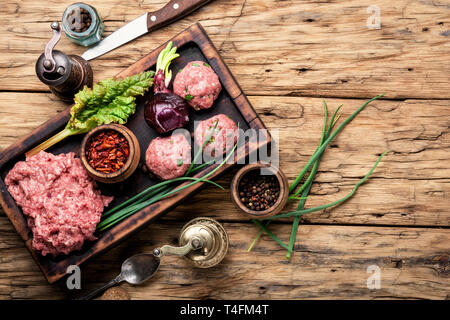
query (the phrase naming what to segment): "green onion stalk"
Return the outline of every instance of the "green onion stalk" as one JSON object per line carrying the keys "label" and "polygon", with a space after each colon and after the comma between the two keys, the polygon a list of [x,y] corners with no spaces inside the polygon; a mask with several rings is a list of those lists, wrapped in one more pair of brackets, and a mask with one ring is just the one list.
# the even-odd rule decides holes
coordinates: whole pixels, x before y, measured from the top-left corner
{"label": "green onion stalk", "polygon": [[[302,208],[305,203],[311,186],[319,165],[321,158],[321,156],[314,164],[312,169],[308,177],[301,187],[292,195],[288,199],[288,201],[296,199],[301,200],[299,204],[297,209]],[[317,152],[318,148],[322,145],[324,140],[328,138],[330,132],[334,126],[340,115],[337,114],[342,105],[338,107],[333,115],[327,130],[327,125],[328,109],[325,100],[323,100],[324,108],[324,123],[320,140],[319,144],[314,153]],[[286,249],[288,249],[287,257],[290,258],[290,253],[295,242],[295,238],[298,225],[299,219],[295,218],[293,223],[289,246],[290,247],[286,246]],[[267,228],[271,221],[266,221],[265,228],[261,228],[261,230],[247,251],[251,251],[253,247],[263,232],[267,232]],[[299,176],[301,178],[296,180],[299,181],[305,176],[307,170],[303,169]],[[295,190],[295,187],[299,184],[294,181],[290,186],[290,190]],[[260,221],[254,219],[253,221],[259,226],[261,226],[261,223],[257,223]],[[275,237],[271,236],[279,243],[282,241]],[[302,195],[299,199],[298,194],[303,191]],[[283,242],[283,247],[286,245]]]}
{"label": "green onion stalk", "polygon": [[[324,123],[321,138],[319,143],[319,147],[323,144],[324,140],[328,138],[331,131],[338,120],[340,116],[338,113],[342,105],[337,108],[332,117],[326,131],[328,109],[325,100],[323,100],[325,117],[324,115]],[[308,195],[319,166],[321,160],[323,155],[323,153],[314,164],[308,177],[304,183],[294,194],[294,197],[302,192],[302,197],[306,197]],[[296,237],[300,220],[300,217],[294,217],[287,251],[286,256],[287,259],[290,259],[292,254],[293,248],[295,244]],[[297,210],[301,210],[304,206],[306,201],[302,199],[297,206]]]}
{"label": "green onion stalk", "polygon": [[217,184],[207,179],[223,166],[233,153],[237,146],[237,143],[223,161],[212,170],[201,178],[189,177],[182,177],[169,180],[160,183],[149,188],[156,190],[162,186],[173,183],[174,181],[187,180],[194,180],[194,181],[172,190],[171,189],[161,190],[160,188],[159,192],[143,201],[137,201],[127,206],[122,206],[122,208],[114,211],[113,213],[108,213],[109,217],[101,221],[97,226],[97,231],[103,231],[107,229],[131,215],[150,205],[178,192],[190,187],[199,182],[207,182],[218,186]]}
{"label": "green onion stalk", "polygon": [[[238,144],[235,144],[232,150],[227,155],[223,161],[212,170],[200,178],[186,176],[187,174],[196,172],[202,169],[207,165],[211,165],[213,161],[202,164],[194,168],[194,160],[184,176],[164,181],[149,187],[143,191],[112,209],[105,212],[102,216],[102,220],[97,226],[97,231],[103,231],[111,227],[129,216],[134,214],[144,208],[165,198],[189,187],[197,183],[202,182],[213,184],[223,190],[223,187],[216,183],[207,179],[223,166],[233,154]],[[215,125],[200,149],[193,158],[196,159],[199,157],[205,145],[211,140],[212,136],[216,129],[217,125],[217,120]],[[193,181],[185,185],[177,188],[174,184],[183,181]]]}
{"label": "green onion stalk", "polygon": [[159,93],[163,92],[166,93],[170,93],[170,90],[168,89],[172,76],[172,72],[169,68],[171,61],[180,56],[176,53],[177,47],[173,47],[171,42],[169,42],[165,49],[162,50],[158,56],[156,67],[156,72],[154,78],[154,93]]}
{"label": "green onion stalk", "polygon": [[[257,220],[253,220],[255,224],[259,226],[261,230],[250,246],[248,252],[252,249],[263,232],[267,234],[284,248],[288,250],[286,256],[289,260],[291,258],[300,219],[302,215],[326,209],[340,204],[344,202],[354,195],[359,187],[369,178],[388,151],[381,154],[371,169],[354,187],[347,195],[337,200],[327,204],[311,208],[304,209],[305,202],[310,190],[316,174],[324,151],[328,145],[343,128],[371,102],[384,96],[383,94],[370,99],[359,108],[351,115],[334,131],[332,131],[339,117],[338,112],[342,105],[335,110],[327,129],[327,106],[324,100],[325,120],[319,145],[305,166],[290,186],[289,190],[292,195],[288,198],[292,200],[296,199],[301,192],[301,198],[295,211],[277,215],[269,218],[263,223]],[[272,220],[290,217],[294,218],[288,245],[284,243],[274,234],[268,229],[268,225]],[[296,190],[301,181],[312,165],[312,168],[306,181]]]}
{"label": "green onion stalk", "polygon": [[[202,151],[205,147],[208,142],[210,142],[214,133],[215,132],[218,125],[218,119],[217,119],[212,129],[211,129],[209,134],[203,143],[199,151],[194,157],[194,158],[185,174],[185,176],[187,176],[193,171],[194,167],[195,164],[201,154]],[[203,164],[204,165],[207,163]]]}

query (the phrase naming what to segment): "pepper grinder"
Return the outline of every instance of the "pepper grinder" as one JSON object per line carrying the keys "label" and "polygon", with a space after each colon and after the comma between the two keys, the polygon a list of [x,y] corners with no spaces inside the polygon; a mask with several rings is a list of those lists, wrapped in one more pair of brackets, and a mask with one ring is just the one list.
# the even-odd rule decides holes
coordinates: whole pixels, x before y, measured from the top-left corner
{"label": "pepper grinder", "polygon": [[166,255],[171,255],[182,256],[195,266],[199,268],[210,268],[220,263],[227,253],[229,240],[226,232],[222,225],[215,220],[210,218],[203,217],[190,220],[182,229],[179,238],[179,247],[167,245],[154,249],[153,255],[160,258]]}
{"label": "pepper grinder", "polygon": [[61,99],[68,102],[73,101],[74,95],[85,86],[92,87],[93,81],[93,73],[92,69],[87,61],[81,57],[76,55],[67,55],[60,51],[53,49],[60,39],[61,33],[59,22],[51,22],[51,28],[53,31],[53,36],[46,46],[44,53],[41,54],[36,63],[35,70],[40,81],[47,85],[54,94]]}
{"label": "pepper grinder", "polygon": [[159,269],[161,258],[167,255],[183,256],[196,267],[203,268],[209,268],[217,265],[223,260],[227,252],[229,241],[227,233],[221,224],[215,220],[210,218],[201,217],[189,221],[182,229],[179,239],[179,247],[167,245],[154,249],[152,254],[141,253],[133,256],[124,261],[121,268],[121,273],[113,279],[101,287],[78,299],[81,300],[88,300],[93,298],[107,289],[124,281],[134,285],[139,285],[151,278]]}

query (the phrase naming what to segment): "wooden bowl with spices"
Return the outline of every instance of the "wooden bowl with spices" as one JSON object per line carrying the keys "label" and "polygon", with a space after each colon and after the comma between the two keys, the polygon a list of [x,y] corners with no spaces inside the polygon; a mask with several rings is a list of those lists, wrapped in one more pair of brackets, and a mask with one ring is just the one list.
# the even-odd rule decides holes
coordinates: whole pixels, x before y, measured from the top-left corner
{"label": "wooden bowl with spices", "polygon": [[252,218],[263,219],[273,216],[281,212],[287,202],[289,193],[289,185],[286,177],[280,169],[266,163],[257,162],[259,163],[250,164],[243,167],[236,173],[232,180],[230,188],[233,202],[241,211]]}
{"label": "wooden bowl with spices", "polygon": [[106,124],[98,127],[90,131],[84,138],[82,142],[80,156],[82,163],[90,176],[97,181],[105,183],[116,183],[121,182],[131,176],[138,166],[140,158],[140,147],[137,138],[127,127],[117,124]]}

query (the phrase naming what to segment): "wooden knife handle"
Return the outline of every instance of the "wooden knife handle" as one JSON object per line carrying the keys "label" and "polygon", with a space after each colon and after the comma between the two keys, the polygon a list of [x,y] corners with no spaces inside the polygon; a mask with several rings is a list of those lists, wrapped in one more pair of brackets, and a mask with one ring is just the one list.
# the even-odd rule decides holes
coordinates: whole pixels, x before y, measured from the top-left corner
{"label": "wooden knife handle", "polygon": [[172,0],[162,8],[154,12],[148,13],[147,20],[147,27],[149,32],[169,24],[179,19],[195,10],[205,4],[212,0]]}

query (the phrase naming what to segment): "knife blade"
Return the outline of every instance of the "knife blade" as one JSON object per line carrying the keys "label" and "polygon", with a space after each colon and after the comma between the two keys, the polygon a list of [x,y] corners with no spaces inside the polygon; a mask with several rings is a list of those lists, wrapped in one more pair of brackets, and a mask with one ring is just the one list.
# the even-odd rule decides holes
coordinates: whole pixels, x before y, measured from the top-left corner
{"label": "knife blade", "polygon": [[102,40],[95,46],[85,51],[81,56],[86,60],[90,60],[100,56],[120,46],[149,32],[153,31],[171,23],[181,18],[202,6],[212,0],[171,0],[162,8],[153,12],[146,13],[128,23]]}

